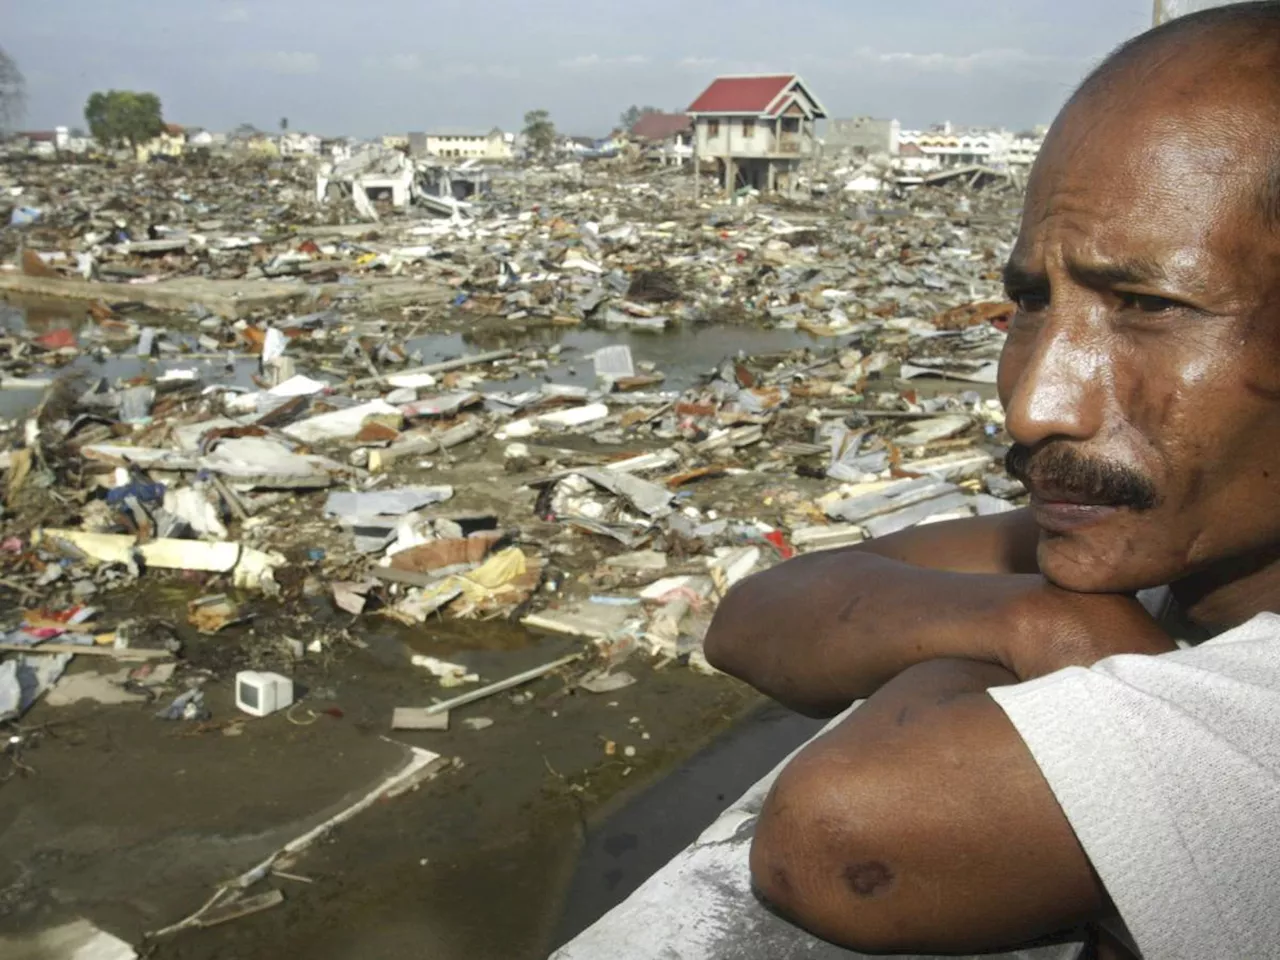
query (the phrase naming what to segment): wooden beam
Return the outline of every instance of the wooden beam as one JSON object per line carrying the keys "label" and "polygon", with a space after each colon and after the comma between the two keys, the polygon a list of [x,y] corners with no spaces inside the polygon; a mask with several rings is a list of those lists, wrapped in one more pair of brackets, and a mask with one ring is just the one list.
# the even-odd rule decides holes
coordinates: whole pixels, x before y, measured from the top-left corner
{"label": "wooden beam", "polygon": [[119,649],[108,646],[94,646],[45,642],[35,645],[27,645],[0,643],[0,652],[11,653],[57,654],[65,653],[98,657],[109,657],[120,660],[152,660],[173,658],[174,654],[166,650],[125,648]]}

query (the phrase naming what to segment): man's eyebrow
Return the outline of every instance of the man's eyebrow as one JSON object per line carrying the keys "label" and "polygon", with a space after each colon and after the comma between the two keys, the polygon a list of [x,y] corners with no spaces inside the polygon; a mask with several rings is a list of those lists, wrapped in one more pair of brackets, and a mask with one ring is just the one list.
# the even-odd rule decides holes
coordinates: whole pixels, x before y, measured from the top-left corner
{"label": "man's eyebrow", "polygon": [[1122,260],[1102,262],[1072,262],[1068,264],[1068,272],[1076,282],[1093,289],[1103,289],[1119,285],[1137,285],[1168,282],[1170,278],[1167,270],[1158,261],[1142,258],[1127,258]]}

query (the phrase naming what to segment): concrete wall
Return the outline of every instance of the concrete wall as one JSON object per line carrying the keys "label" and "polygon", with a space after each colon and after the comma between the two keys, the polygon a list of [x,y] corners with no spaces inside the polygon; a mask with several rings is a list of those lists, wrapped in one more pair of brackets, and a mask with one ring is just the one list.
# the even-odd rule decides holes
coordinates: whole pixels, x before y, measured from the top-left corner
{"label": "concrete wall", "polygon": [[1154,17],[1156,23],[1164,22],[1191,13],[1216,7],[1225,6],[1235,2],[1243,2],[1243,0],[1158,0]]}
{"label": "concrete wall", "polygon": [[869,117],[829,120],[825,141],[829,151],[861,150],[867,153],[885,153],[894,154],[898,152],[900,126],[898,120],[878,119]]}
{"label": "concrete wall", "polygon": [[492,135],[480,136],[464,135],[460,136],[427,134],[423,146],[425,155],[462,159],[472,158],[477,159],[508,160],[512,158],[513,151],[500,132]]}
{"label": "concrete wall", "polygon": [[[709,135],[711,120],[705,117],[699,117],[696,126],[698,156],[706,158],[725,157],[729,156],[743,158],[789,155],[803,157],[811,155],[813,151],[812,124],[802,120],[799,131],[785,135],[781,143],[775,135],[775,121],[755,120],[752,136],[745,135],[743,121],[748,118],[724,118],[719,121],[719,133],[714,138]],[[786,143],[794,144],[794,149],[785,149]]]}
{"label": "concrete wall", "polygon": [[775,144],[772,124],[755,120],[751,136],[744,135],[744,118],[723,118],[718,121],[718,134],[712,138],[709,133],[713,122],[705,118],[699,118],[697,126],[699,156],[720,157],[730,156],[747,157],[764,156],[774,152]]}

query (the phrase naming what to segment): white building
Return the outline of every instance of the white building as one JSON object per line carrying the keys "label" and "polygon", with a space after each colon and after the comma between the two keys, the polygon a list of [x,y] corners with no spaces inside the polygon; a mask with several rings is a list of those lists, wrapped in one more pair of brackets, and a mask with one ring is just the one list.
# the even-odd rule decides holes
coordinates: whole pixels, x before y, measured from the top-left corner
{"label": "white building", "polygon": [[411,154],[452,159],[473,159],[499,161],[509,161],[514,159],[514,135],[505,133],[496,127],[486,131],[475,129],[443,129],[424,133],[409,134],[408,142]]}
{"label": "white building", "polygon": [[282,134],[279,140],[279,152],[282,157],[299,156],[319,156],[321,152],[322,140],[318,135],[296,132],[287,132]]}
{"label": "white building", "polygon": [[1043,136],[1037,137],[1015,137],[1011,140],[1008,151],[1008,162],[1010,166],[1030,167],[1035,161],[1043,144]]}
{"label": "white building", "polygon": [[920,173],[927,168],[942,169],[978,165],[1000,170],[1016,167],[1030,166],[1035,160],[1043,141],[1043,137],[1020,137],[1004,130],[973,130],[958,132],[948,123],[927,131],[903,130],[899,134],[900,152],[914,159],[914,164]]}

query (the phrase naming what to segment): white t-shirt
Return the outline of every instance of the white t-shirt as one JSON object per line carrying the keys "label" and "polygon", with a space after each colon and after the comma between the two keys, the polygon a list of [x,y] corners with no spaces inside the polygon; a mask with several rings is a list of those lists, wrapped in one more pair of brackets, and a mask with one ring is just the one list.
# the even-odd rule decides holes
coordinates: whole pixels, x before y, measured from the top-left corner
{"label": "white t-shirt", "polygon": [[1280,616],[1268,612],[1199,645],[1158,656],[1113,656],[1089,668],[1073,667],[1027,683],[990,690],[1028,746],[1145,960],[1262,960],[1280,957]]}

